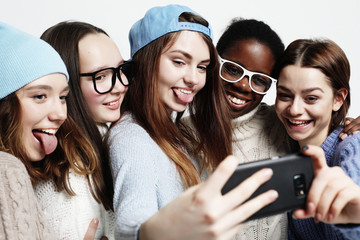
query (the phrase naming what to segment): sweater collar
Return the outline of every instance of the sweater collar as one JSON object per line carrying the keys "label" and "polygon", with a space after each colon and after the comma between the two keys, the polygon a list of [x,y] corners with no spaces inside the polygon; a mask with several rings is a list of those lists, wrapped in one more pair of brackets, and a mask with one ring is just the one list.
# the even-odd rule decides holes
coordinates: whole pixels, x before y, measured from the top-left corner
{"label": "sweater collar", "polygon": [[248,113],[238,117],[234,119],[231,120],[233,128],[235,126],[241,125],[248,122],[252,119],[254,118],[255,114],[258,110],[259,109],[261,104],[258,105],[258,106]]}

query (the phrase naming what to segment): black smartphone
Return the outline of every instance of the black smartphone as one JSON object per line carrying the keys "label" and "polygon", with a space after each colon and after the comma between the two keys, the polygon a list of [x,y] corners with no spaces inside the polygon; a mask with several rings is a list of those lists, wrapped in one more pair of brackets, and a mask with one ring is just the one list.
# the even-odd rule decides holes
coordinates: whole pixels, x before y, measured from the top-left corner
{"label": "black smartphone", "polygon": [[264,207],[248,219],[246,220],[251,220],[280,213],[291,210],[302,208],[304,209],[306,204],[306,197],[314,176],[312,161],[311,157],[298,153],[293,153],[282,156],[278,156],[270,158],[242,164],[239,164],[233,175],[229,179],[222,189],[222,193],[223,195],[230,191],[237,186],[244,180],[260,169],[265,168],[270,168],[273,170],[273,174],[272,178],[257,189],[249,199],[251,199],[268,190],[273,189],[277,191],[279,195],[276,201]]}

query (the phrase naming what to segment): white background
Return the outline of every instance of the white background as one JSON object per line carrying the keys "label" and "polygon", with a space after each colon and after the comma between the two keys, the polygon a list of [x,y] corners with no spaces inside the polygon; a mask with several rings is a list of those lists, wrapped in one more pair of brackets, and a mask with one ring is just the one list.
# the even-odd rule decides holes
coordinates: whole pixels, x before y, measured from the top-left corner
{"label": "white background", "polygon": [[[360,108],[358,104],[360,100],[360,46],[360,0],[296,0],[246,0],[185,0],[181,1],[161,0],[77,0],[1,0],[0,9],[0,21],[6,22],[34,35],[39,36],[49,27],[61,21],[68,20],[75,20],[88,22],[104,29],[118,45],[122,54],[125,59],[129,58],[128,32],[132,24],[144,15],[145,11],[154,6],[175,3],[186,5],[207,19],[213,27],[215,44],[232,18],[236,17],[253,18],[266,22],[278,33],[286,46],[292,41],[298,38],[306,38],[327,37],[339,44],[345,52],[351,64],[351,104],[349,116],[355,117],[360,115]],[[273,86],[263,101],[273,105],[275,97],[275,88]]]}

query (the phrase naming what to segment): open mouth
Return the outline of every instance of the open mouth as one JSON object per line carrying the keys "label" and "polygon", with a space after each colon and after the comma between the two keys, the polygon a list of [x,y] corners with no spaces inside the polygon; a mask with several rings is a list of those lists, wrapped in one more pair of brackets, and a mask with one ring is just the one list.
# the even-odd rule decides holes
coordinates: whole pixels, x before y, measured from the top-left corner
{"label": "open mouth", "polygon": [[228,94],[227,96],[230,102],[231,102],[237,105],[242,105],[246,103],[246,101],[244,100],[242,100],[233,96]]}
{"label": "open mouth", "polygon": [[184,103],[190,103],[193,99],[193,94],[192,96],[193,90],[190,90],[182,88],[172,88],[173,91],[179,100]]}
{"label": "open mouth", "polygon": [[49,134],[51,135],[55,135],[56,131],[55,129],[34,129],[33,132],[34,133],[36,132]]}
{"label": "open mouth", "polygon": [[288,123],[291,125],[300,127],[302,126],[306,126],[312,122],[312,120],[293,120],[287,119]]}
{"label": "open mouth", "polygon": [[56,149],[58,142],[57,138],[55,135],[55,134],[57,130],[55,129],[35,129],[32,131],[34,136],[40,143],[42,147],[45,154],[47,155],[51,153]]}
{"label": "open mouth", "polygon": [[116,101],[109,102],[104,104],[104,105],[113,106],[117,104],[118,104],[119,100],[114,100]]}

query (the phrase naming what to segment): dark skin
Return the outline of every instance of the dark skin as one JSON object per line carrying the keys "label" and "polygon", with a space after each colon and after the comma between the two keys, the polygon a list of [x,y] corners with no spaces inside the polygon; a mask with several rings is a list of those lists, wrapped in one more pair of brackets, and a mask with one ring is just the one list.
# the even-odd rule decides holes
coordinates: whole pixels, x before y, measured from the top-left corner
{"label": "dark skin", "polygon": [[[274,65],[274,57],[269,47],[258,42],[258,41],[250,39],[251,40],[242,40],[238,41],[224,52],[221,57],[239,64],[248,70],[266,74],[270,76],[270,74]],[[223,81],[223,83],[227,96],[227,101],[231,109],[231,114],[233,118],[239,117],[249,112],[258,106],[261,102],[264,96],[264,95],[253,92],[249,85],[249,78],[246,76],[238,82],[234,83]]]}
{"label": "dark skin", "polygon": [[[253,39],[246,40],[240,40],[225,50],[221,57],[239,64],[248,70],[266,74],[270,76],[275,63],[274,57],[269,47]],[[249,85],[249,81],[247,76],[246,76],[238,82],[234,83],[223,81],[223,85],[227,95],[227,101],[231,109],[231,114],[234,119],[248,113],[257,107],[261,102],[265,95],[259,94],[252,91]],[[360,116],[355,119],[351,118],[347,118],[345,129],[340,133],[340,137],[343,139],[347,136],[355,133],[360,130]]]}

